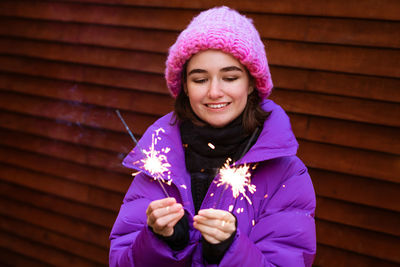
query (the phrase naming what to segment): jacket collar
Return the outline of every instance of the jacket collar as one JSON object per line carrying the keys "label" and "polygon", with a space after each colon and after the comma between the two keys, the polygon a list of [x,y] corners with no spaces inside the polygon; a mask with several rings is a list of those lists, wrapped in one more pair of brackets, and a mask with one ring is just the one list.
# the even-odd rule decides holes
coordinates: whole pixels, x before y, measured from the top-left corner
{"label": "jacket collar", "polygon": [[289,118],[282,108],[271,100],[264,100],[261,105],[264,111],[270,112],[269,116],[264,123],[263,128],[256,142],[252,147],[238,163],[254,163],[268,160],[280,157],[297,155],[298,143],[293,133]]}

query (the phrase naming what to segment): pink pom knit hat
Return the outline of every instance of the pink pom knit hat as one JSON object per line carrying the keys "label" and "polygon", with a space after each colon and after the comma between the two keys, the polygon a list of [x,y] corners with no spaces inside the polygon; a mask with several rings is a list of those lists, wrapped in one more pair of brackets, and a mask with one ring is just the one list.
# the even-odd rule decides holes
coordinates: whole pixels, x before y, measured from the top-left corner
{"label": "pink pom knit hat", "polygon": [[174,97],[178,95],[181,89],[182,72],[185,63],[195,54],[201,51],[209,49],[217,49],[230,54],[240,61],[248,70],[255,80],[255,86],[262,98],[268,98],[273,86],[264,47],[258,32],[253,25],[252,20],[227,7],[223,6],[210,9],[202,12],[194,18],[185,30],[179,35],[175,44],[171,46],[166,64],[165,76],[169,90]]}

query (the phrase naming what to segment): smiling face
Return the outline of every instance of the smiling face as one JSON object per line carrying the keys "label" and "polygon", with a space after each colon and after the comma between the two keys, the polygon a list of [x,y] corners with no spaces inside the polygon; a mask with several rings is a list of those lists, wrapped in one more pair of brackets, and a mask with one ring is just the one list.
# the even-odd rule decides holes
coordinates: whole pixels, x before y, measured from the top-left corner
{"label": "smiling face", "polygon": [[231,55],[217,50],[207,50],[198,53],[191,58],[187,64],[186,73],[187,78],[185,86],[185,91],[189,98],[190,104],[193,111],[198,117],[209,124],[214,127],[223,127],[231,122],[241,114],[246,106],[248,94],[252,92],[253,88],[250,84],[249,76],[244,66],[235,58]]}

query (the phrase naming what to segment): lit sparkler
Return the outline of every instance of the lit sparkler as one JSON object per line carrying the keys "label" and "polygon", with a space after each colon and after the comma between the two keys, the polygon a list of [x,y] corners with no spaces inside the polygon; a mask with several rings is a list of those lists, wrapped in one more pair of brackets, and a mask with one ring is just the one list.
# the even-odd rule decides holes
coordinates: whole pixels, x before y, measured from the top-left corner
{"label": "lit sparkler", "polygon": [[[155,149],[155,145],[157,144],[157,140],[162,139],[158,136],[160,131],[165,132],[162,128],[158,128],[152,135],[152,143],[148,151],[143,149],[142,151],[145,155],[145,158],[140,160],[143,164],[144,169],[146,169],[152,176],[156,180],[161,181],[170,185],[171,181],[169,167],[172,167],[168,162],[167,157],[165,154],[169,152],[171,148],[164,148],[160,151]],[[165,180],[165,175],[167,176]]]}
{"label": "lit sparkler", "polygon": [[238,167],[230,166],[229,162],[232,160],[228,159],[225,164],[220,170],[219,175],[220,173],[220,178],[217,182],[217,186],[225,185],[226,187],[231,186],[233,197],[237,198],[241,193],[243,197],[245,197],[250,204],[252,204],[251,200],[246,194],[246,186],[248,191],[253,194],[256,190],[256,186],[251,183],[251,174],[249,171],[249,165],[242,165]]}
{"label": "lit sparkler", "polygon": [[[148,151],[143,149],[139,146],[137,141],[126,123],[117,109],[116,112],[132,139],[138,147],[141,152],[144,156],[144,158],[140,160],[143,164],[143,168],[149,172],[152,175],[153,179],[158,181],[163,191],[168,198],[170,196],[165,189],[163,182],[171,185],[172,179],[171,181],[169,167],[171,166],[168,162],[167,157],[165,154],[169,152],[171,148],[164,148],[159,151],[155,149],[155,144],[156,146],[158,140],[162,139],[158,136],[160,131],[165,132],[162,128],[157,129],[152,136],[152,143],[150,148]],[[132,175],[136,175],[141,172],[137,172]],[[167,174],[166,180],[164,174]]]}

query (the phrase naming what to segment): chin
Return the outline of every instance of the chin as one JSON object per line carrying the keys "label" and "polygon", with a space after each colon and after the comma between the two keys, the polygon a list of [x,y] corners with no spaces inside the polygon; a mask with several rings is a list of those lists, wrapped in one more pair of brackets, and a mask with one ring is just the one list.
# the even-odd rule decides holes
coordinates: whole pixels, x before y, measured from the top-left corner
{"label": "chin", "polygon": [[232,121],[234,120],[221,120],[217,121],[213,120],[213,121],[208,120],[207,123],[211,125],[212,127],[217,128],[221,128],[227,125]]}

